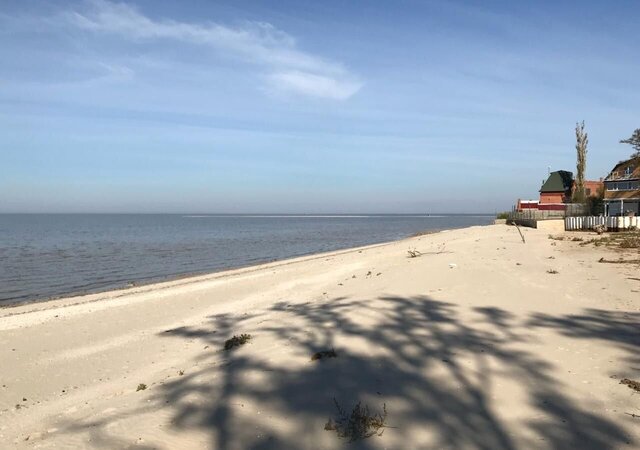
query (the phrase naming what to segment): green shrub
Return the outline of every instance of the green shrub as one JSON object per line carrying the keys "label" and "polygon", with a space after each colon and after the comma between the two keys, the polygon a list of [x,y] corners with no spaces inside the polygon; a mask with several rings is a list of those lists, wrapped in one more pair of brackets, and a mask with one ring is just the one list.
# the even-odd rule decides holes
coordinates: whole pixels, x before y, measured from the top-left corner
{"label": "green shrub", "polygon": [[252,336],[248,334],[242,334],[238,336],[236,335],[235,335],[231,338],[225,341],[224,348],[226,350],[230,350],[234,348],[245,344],[251,340]]}

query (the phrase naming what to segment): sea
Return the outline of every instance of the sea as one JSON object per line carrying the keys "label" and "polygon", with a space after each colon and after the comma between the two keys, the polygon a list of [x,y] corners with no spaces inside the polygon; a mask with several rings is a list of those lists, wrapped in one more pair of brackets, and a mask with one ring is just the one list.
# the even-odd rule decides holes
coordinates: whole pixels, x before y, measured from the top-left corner
{"label": "sea", "polygon": [[243,215],[65,214],[0,214],[0,306],[110,290],[186,276],[213,272],[305,255],[397,240],[423,231],[452,229],[492,223],[494,215]]}

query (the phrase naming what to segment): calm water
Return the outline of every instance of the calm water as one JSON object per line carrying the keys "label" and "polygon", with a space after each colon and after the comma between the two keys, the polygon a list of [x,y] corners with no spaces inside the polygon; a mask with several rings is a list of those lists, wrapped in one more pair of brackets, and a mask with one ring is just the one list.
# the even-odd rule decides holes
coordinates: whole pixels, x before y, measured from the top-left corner
{"label": "calm water", "polygon": [[434,216],[197,216],[172,215],[0,215],[0,305],[20,301],[36,300],[123,287],[132,282],[149,282],[187,274],[203,273],[279,259],[394,240],[427,229],[449,229],[490,223],[494,216],[462,215]]}

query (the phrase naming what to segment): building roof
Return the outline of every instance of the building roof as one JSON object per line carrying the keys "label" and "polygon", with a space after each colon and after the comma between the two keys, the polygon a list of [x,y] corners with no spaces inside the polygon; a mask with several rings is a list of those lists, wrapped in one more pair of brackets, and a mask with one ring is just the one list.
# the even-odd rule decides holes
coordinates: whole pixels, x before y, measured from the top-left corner
{"label": "building roof", "polygon": [[556,192],[565,192],[571,189],[572,184],[573,180],[573,174],[572,172],[560,170],[551,173],[546,181],[542,186],[540,190],[541,193]]}
{"label": "building roof", "polygon": [[[627,160],[622,161],[616,164],[605,181],[616,181],[621,180],[640,179],[640,158],[634,157]],[[627,168],[632,169],[627,173]]]}

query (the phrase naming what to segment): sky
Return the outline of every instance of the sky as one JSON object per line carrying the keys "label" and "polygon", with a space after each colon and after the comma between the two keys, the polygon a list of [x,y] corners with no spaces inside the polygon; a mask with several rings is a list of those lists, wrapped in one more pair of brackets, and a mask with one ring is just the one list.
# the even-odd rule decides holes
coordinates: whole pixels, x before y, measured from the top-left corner
{"label": "sky", "polygon": [[510,209],[518,198],[535,198],[549,170],[575,170],[575,123],[584,119],[589,136],[587,179],[604,177],[615,163],[631,154],[631,147],[618,143],[640,127],[639,1],[445,1],[407,0],[358,2],[285,0],[274,1],[208,0],[115,2],[106,0],[68,1],[0,0],[0,212],[333,213],[486,213]]}

